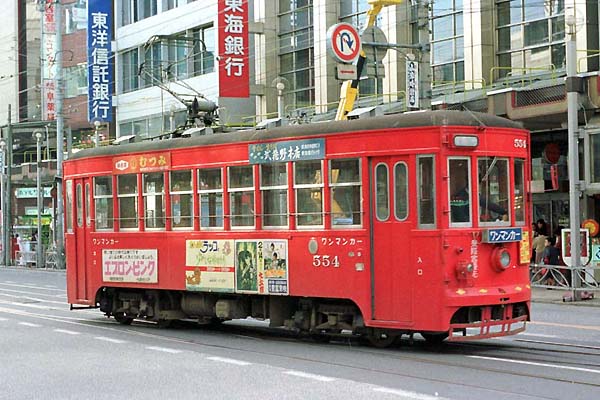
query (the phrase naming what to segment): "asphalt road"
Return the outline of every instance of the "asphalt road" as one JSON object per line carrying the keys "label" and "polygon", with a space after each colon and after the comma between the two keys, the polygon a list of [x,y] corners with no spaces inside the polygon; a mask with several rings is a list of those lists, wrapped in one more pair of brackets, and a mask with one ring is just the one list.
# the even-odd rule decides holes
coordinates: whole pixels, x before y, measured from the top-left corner
{"label": "asphalt road", "polygon": [[252,320],[236,321],[214,328],[202,327],[190,322],[182,322],[169,329],[159,329],[156,325],[137,321],[131,326],[123,326],[105,317],[97,310],[70,310],[66,300],[65,273],[0,268],[0,347],[3,351],[0,366],[0,399],[151,399],[162,398],[193,399],[459,399],[596,399],[600,390],[600,308],[534,303],[533,320],[525,333],[512,337],[465,344],[450,343],[438,348],[428,347],[416,334],[414,341],[405,340],[398,347],[382,350],[363,345],[355,340],[338,340],[328,344],[320,344],[285,333],[266,329],[264,323]]}

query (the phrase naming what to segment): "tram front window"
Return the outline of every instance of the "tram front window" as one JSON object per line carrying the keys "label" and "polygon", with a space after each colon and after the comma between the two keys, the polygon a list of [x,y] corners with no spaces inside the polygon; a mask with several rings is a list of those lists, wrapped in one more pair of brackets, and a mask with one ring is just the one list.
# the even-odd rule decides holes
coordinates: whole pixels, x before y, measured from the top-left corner
{"label": "tram front window", "polygon": [[502,224],[506,224],[509,220],[508,212],[509,208],[509,187],[508,160],[495,157],[483,157],[478,159],[479,201],[480,210],[479,217],[480,223],[485,225]]}
{"label": "tram front window", "polygon": [[471,197],[470,172],[470,164],[468,158],[454,158],[448,160],[449,184],[450,195],[449,199],[450,203],[450,219],[451,224],[463,224],[470,225],[471,221],[471,212],[470,201]]}

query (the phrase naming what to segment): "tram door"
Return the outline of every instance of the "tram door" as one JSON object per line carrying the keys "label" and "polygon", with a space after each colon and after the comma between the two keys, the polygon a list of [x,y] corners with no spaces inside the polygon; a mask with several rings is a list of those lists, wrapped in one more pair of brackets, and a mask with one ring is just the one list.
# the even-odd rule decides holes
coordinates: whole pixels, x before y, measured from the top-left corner
{"label": "tram door", "polygon": [[75,189],[75,214],[74,223],[76,263],[75,267],[77,272],[76,285],[76,294],[78,300],[88,299],[88,294],[86,286],[88,270],[87,265],[88,258],[87,251],[89,240],[89,233],[91,226],[90,206],[91,186],[91,179],[86,178],[84,179],[78,179],[74,181]]}
{"label": "tram door", "polygon": [[409,157],[386,157],[384,158],[372,158],[370,164],[371,174],[372,238],[372,257],[373,301],[372,308],[374,319],[390,321],[410,321],[412,317],[412,297],[408,255],[410,254],[409,189]]}

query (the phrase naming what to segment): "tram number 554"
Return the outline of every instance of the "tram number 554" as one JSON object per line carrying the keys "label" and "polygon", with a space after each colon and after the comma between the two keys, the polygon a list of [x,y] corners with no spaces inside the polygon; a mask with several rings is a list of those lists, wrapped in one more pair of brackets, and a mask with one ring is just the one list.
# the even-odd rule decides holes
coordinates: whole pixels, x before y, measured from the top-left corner
{"label": "tram number 554", "polygon": [[313,255],[313,266],[316,267],[332,267],[339,268],[340,265],[338,256],[324,255]]}

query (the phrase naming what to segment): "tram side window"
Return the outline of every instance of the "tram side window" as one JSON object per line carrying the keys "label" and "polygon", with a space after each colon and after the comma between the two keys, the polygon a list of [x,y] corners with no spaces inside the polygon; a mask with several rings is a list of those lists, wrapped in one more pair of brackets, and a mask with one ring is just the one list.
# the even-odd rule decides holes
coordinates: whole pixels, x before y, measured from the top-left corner
{"label": "tram side window", "polygon": [[71,180],[67,180],[66,183],[66,228],[68,232],[73,232],[73,192],[72,194],[73,188],[73,183]]}
{"label": "tram side window", "polygon": [[515,189],[514,196],[515,204],[514,202],[515,216],[516,222],[523,225],[525,221],[525,199],[524,184],[525,180],[524,175],[525,161],[521,159],[515,159],[514,162],[514,185]]}
{"label": "tram side window", "polygon": [[94,177],[94,191],[95,213],[95,226],[97,230],[108,229],[113,229],[113,216],[112,179],[110,176]]}
{"label": "tram side window", "polygon": [[254,226],[254,183],[253,166],[239,166],[235,167],[229,167],[229,188],[231,215],[231,227],[250,227]]}
{"label": "tram side window", "polygon": [[200,169],[198,172],[198,182],[200,213],[200,226],[203,228],[223,228],[223,215],[222,172],[220,168],[214,168],[212,169]]}
{"label": "tram side window", "polygon": [[90,204],[90,184],[86,182],[85,187],[85,200],[86,220],[86,226],[89,227],[91,226],[91,218],[90,209],[91,211]]}
{"label": "tram side window", "polygon": [[509,181],[508,160],[495,157],[483,157],[478,159],[479,201],[480,211],[479,218],[481,223],[489,225],[494,224],[503,224],[508,221],[509,199]]}
{"label": "tram side window", "polygon": [[395,213],[395,218],[398,220],[405,220],[408,216],[408,176],[407,165],[402,162],[396,164],[394,167]]}
{"label": "tram side window", "polygon": [[318,226],[323,225],[323,198],[322,165],[320,160],[300,161],[294,163],[294,186],[296,197],[297,221],[297,226]]}
{"label": "tram side window", "polygon": [[191,170],[186,170],[184,171],[172,171],[170,174],[170,186],[171,212],[172,224],[173,228],[192,228],[193,208],[192,174]]}
{"label": "tram side window", "polygon": [[82,186],[79,182],[76,186],[76,193],[77,223],[77,227],[82,227],[83,225],[83,199]]}
{"label": "tram side window", "polygon": [[467,158],[452,158],[448,160],[449,188],[450,224],[471,225],[471,200],[470,169],[470,160]]}
{"label": "tram side window", "polygon": [[287,167],[287,163],[276,163],[272,164],[265,164],[261,165],[261,186],[263,205],[263,225],[269,227],[282,227],[288,225],[288,212],[287,195],[288,197]]}
{"label": "tram side window", "polygon": [[331,204],[332,226],[347,225],[361,225],[361,192],[360,163],[359,159],[345,159],[343,160],[330,160],[330,175],[329,180],[331,191]]}
{"label": "tram side window", "polygon": [[435,165],[433,156],[417,156],[418,172],[417,176],[418,182],[418,213],[419,225],[429,227],[435,227]]}
{"label": "tram side window", "polygon": [[378,164],[375,169],[376,201],[376,216],[378,220],[383,221],[387,221],[390,215],[389,194],[389,179],[388,168],[386,164]]}
{"label": "tram side window", "polygon": [[146,228],[156,228],[160,229],[165,227],[164,180],[164,175],[161,171],[157,173],[146,173],[142,175],[143,179],[143,192],[145,216],[145,224]]}
{"label": "tram side window", "polygon": [[117,189],[119,213],[120,228],[127,229],[133,229],[138,227],[138,200],[137,195],[138,191],[137,186],[137,178],[136,174],[125,174],[117,177]]}

